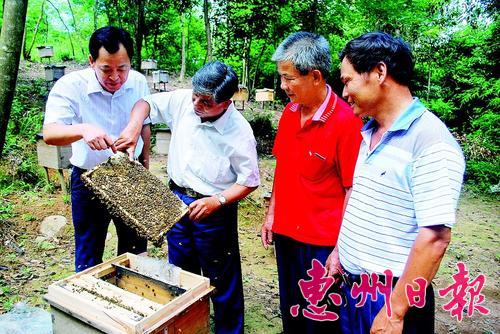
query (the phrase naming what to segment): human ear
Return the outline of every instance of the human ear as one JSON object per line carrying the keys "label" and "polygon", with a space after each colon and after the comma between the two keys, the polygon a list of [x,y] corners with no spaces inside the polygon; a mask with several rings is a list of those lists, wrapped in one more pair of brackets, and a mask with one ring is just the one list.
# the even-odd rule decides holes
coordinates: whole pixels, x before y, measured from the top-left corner
{"label": "human ear", "polygon": [[377,77],[378,82],[381,83],[386,80],[387,74],[387,65],[383,62],[379,62],[374,69],[375,72]]}
{"label": "human ear", "polygon": [[315,82],[319,82],[323,80],[323,76],[321,72],[322,71],[316,70],[312,70],[313,79]]}

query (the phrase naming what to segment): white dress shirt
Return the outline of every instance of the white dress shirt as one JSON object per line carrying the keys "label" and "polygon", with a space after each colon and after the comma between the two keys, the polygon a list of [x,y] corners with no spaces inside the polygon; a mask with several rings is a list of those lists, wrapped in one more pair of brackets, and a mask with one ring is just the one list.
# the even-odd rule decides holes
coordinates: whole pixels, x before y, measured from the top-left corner
{"label": "white dress shirt", "polygon": [[204,195],[214,195],[228,188],[235,183],[243,186],[254,187],[260,184],[256,147],[256,143],[251,127],[244,117],[237,111],[232,103],[223,115],[214,122],[201,122],[200,117],[195,114],[192,99],[192,90],[184,89],[171,92],[160,93],[147,96],[143,99],[151,106],[150,117],[153,123],[166,123],[172,131],[172,136],[169,149],[168,162],[168,174],[178,186],[190,188]]}
{"label": "white dress shirt", "polygon": [[[72,72],[64,76],[56,82],[48,97],[45,114],[44,124],[56,123],[70,125],[88,123],[100,126],[114,141],[118,138],[121,132],[129,122],[131,110],[136,101],[150,93],[145,77],[136,71],[130,70],[127,80],[119,90],[112,94],[104,90],[98,81],[92,68]],[[100,151],[91,149],[82,139],[72,143],[72,155],[70,162],[75,166],[85,169],[90,169],[107,160],[114,153],[109,149]],[[141,138],[135,152],[136,158],[140,155],[143,145]]]}

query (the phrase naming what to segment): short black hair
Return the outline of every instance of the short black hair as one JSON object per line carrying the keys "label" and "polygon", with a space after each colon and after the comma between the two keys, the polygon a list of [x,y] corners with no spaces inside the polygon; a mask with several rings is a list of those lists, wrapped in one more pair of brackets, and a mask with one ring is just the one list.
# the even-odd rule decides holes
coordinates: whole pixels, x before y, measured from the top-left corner
{"label": "short black hair", "polygon": [[387,67],[389,75],[397,82],[402,85],[409,86],[413,76],[414,64],[410,46],[401,39],[392,36],[384,32],[371,32],[363,35],[348,42],[344,49],[340,52],[339,57],[341,61],[346,57],[358,73],[367,73],[377,66],[380,62],[384,62]]}
{"label": "short black hair", "polygon": [[107,26],[96,30],[92,35],[89,42],[89,50],[92,57],[94,61],[98,58],[100,48],[104,47],[105,50],[111,54],[116,53],[119,49],[120,44],[122,44],[126,50],[128,55],[129,59],[132,60],[134,53],[133,45],[133,41],[129,33],[126,31],[124,29],[112,26]]}
{"label": "short black hair", "polygon": [[214,61],[208,63],[198,70],[193,77],[192,80],[193,93],[195,93],[212,96],[217,104],[223,102],[230,100],[231,98],[238,89],[238,79],[236,74],[230,66],[218,61]]}

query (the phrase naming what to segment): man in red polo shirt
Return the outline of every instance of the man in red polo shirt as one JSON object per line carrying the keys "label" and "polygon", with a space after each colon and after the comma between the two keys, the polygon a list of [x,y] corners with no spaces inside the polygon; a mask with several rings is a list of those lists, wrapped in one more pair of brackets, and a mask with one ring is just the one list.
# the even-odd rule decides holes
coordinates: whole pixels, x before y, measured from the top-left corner
{"label": "man in red polo shirt", "polygon": [[[277,161],[271,201],[261,232],[263,245],[266,249],[270,243],[275,242],[280,292],[280,304],[284,333],[339,333],[338,321],[316,321],[323,315],[338,313],[331,305],[316,316],[311,316],[311,300],[300,291],[299,280],[312,280],[307,272],[312,266],[313,259],[317,260],[324,266],[328,256],[336,244],[341,222],[344,205],[352,185],[352,178],[361,140],[360,130],[362,126],[361,120],[354,115],[349,105],[336,95],[326,83],[326,77],[330,71],[331,59],[328,42],[321,36],[306,32],[299,32],[291,35],[280,44],[272,58],[276,62],[281,79],[281,87],[290,99],[290,103],[286,106],[280,121],[273,151]],[[327,304],[328,293],[326,298],[313,304],[315,311]]]}

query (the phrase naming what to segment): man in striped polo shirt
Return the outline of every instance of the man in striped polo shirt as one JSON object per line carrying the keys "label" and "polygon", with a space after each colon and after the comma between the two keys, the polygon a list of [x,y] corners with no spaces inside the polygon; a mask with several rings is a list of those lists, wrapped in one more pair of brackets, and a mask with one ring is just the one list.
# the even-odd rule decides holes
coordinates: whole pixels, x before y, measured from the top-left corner
{"label": "man in striped polo shirt", "polygon": [[[337,246],[328,259],[327,266],[330,275],[341,274],[344,281],[342,289],[347,300],[345,307],[341,307],[341,325],[344,333],[434,333],[434,297],[431,283],[449,243],[465,166],[461,149],[444,124],[417,99],[412,96],[409,86],[413,70],[413,60],[409,46],[401,40],[381,32],[366,34],[349,42],[341,53],[341,79],[344,84],[343,96],[352,107],[356,115],[372,117],[362,130],[362,141],[355,170],[352,192],[344,216]],[[354,281],[360,284],[363,273],[375,274],[379,287],[384,287],[388,272],[394,275],[389,305],[385,300],[380,288],[375,301],[368,299],[363,306],[355,307],[359,300],[352,297]],[[425,280],[426,292],[424,308],[411,307],[406,291],[407,283],[417,292],[419,278]],[[390,292],[391,285],[387,283]]]}

